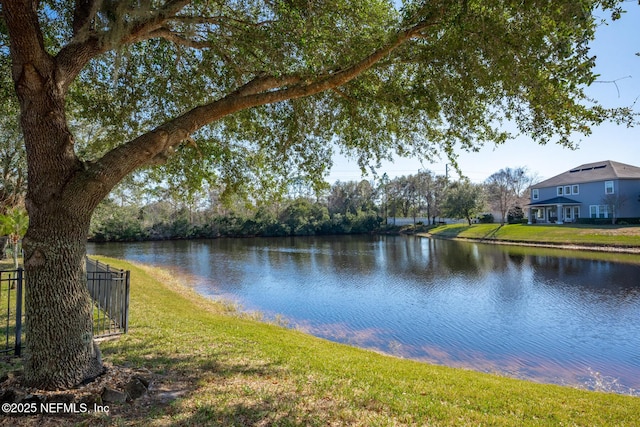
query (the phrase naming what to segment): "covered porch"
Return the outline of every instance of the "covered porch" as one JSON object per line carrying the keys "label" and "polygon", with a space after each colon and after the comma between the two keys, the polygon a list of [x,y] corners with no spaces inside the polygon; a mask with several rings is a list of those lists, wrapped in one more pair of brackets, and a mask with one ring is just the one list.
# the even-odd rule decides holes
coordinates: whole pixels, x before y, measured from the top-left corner
{"label": "covered porch", "polygon": [[539,223],[553,223],[560,224],[573,222],[580,217],[580,202],[564,197],[556,197],[554,198],[529,204],[528,224]]}

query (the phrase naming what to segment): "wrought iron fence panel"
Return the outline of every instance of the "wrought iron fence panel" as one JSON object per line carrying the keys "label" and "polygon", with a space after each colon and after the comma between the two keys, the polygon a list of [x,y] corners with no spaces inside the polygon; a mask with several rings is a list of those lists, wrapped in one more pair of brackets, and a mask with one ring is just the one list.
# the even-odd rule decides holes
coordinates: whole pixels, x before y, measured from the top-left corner
{"label": "wrought iron fence panel", "polygon": [[109,265],[87,258],[86,266],[87,274],[87,284],[89,292],[98,311],[94,313],[94,335],[110,335],[120,333],[126,333],[128,328],[129,290],[129,272],[124,270],[112,269]]}
{"label": "wrought iron fence panel", "polygon": [[0,350],[0,354],[13,354],[20,357],[22,342],[22,326],[24,322],[24,315],[22,309],[24,300],[23,291],[23,271],[20,267],[18,270],[0,271],[0,330],[4,338]]}
{"label": "wrought iron fence panel", "polygon": [[[93,333],[96,338],[126,333],[128,328],[130,278],[129,271],[112,269],[109,265],[87,258],[86,262],[87,278],[87,288],[91,296],[94,307],[93,316]],[[0,339],[0,355],[11,355],[20,356],[25,332],[23,328],[25,316],[24,309],[24,294],[25,280],[23,268],[16,270],[0,271]]]}

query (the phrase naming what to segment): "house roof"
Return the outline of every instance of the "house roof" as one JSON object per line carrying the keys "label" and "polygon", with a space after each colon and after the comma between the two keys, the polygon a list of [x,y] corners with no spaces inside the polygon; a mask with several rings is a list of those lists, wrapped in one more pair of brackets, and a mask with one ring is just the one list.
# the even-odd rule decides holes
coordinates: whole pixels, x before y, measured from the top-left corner
{"label": "house roof", "polygon": [[577,184],[598,181],[625,179],[640,179],[640,167],[630,165],[608,160],[598,162],[580,165],[570,170],[534,185],[530,188],[538,188]]}
{"label": "house roof", "polygon": [[567,197],[560,196],[554,198],[545,200],[541,201],[532,202],[526,206],[536,206],[555,205],[559,204],[566,205],[577,205],[581,204],[581,202],[567,198]]}

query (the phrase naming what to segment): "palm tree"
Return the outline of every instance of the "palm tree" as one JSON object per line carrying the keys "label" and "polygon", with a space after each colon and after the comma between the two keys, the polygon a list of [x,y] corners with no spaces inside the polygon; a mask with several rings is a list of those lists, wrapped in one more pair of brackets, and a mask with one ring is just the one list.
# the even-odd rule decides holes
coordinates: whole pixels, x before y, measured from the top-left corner
{"label": "palm tree", "polygon": [[29,220],[27,212],[25,210],[18,208],[13,208],[4,215],[0,215],[0,235],[8,235],[9,241],[13,246],[13,260],[15,269],[18,269],[18,246],[21,239],[27,231]]}

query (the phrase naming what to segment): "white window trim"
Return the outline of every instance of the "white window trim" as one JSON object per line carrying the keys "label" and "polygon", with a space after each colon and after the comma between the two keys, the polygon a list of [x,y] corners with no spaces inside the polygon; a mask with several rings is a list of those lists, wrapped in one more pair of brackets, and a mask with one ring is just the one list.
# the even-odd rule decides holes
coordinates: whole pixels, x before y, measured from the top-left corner
{"label": "white window trim", "polygon": [[557,189],[557,196],[562,196],[563,194],[564,186],[558,186]]}
{"label": "white window trim", "polygon": [[[564,216],[566,220],[569,220],[574,221],[580,218],[580,208],[576,206],[566,206],[565,209]],[[567,216],[567,212],[569,213]]]}
{"label": "white window trim", "polygon": [[[610,194],[615,194],[615,190],[614,181],[605,181],[605,194],[609,195]],[[610,187],[611,191],[609,192],[608,190]]]}
{"label": "white window trim", "polygon": [[[601,219],[606,219],[611,218],[611,213],[612,215],[611,208],[607,205],[590,205],[589,208],[589,216],[590,218]],[[595,216],[593,216],[593,211],[595,211]],[[601,212],[603,216],[600,216]]]}
{"label": "white window trim", "polygon": [[578,184],[574,184],[573,186],[572,184],[572,194],[577,195],[579,194],[579,186]]}
{"label": "white window trim", "polygon": [[572,193],[572,186],[568,185],[566,186],[564,186],[564,194],[567,195],[571,195]]}
{"label": "white window trim", "polygon": [[539,190],[537,189],[532,189],[532,200],[538,200],[539,198]]}

